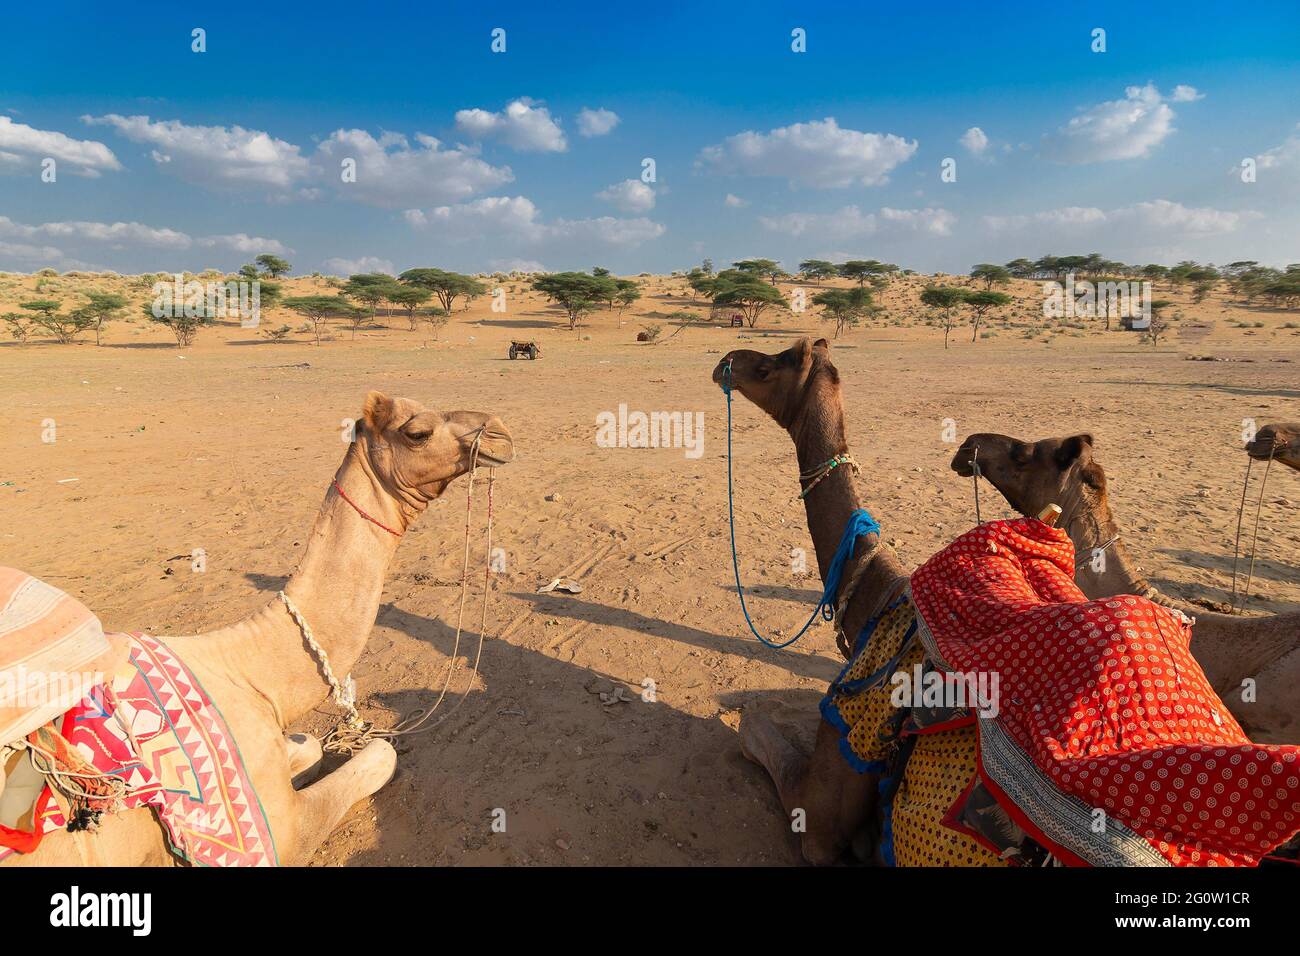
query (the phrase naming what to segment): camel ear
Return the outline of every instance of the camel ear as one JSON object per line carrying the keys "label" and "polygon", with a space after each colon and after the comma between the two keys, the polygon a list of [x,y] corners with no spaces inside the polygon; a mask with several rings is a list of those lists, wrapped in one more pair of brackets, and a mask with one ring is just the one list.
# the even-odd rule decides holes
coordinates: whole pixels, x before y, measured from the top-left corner
{"label": "camel ear", "polygon": [[381,434],[394,419],[396,410],[394,401],[380,391],[370,391],[366,398],[364,408],[364,419],[374,434]]}
{"label": "camel ear", "polygon": [[825,352],[829,352],[830,344],[825,338],[820,338],[813,343],[813,349],[819,349]]}
{"label": "camel ear", "polygon": [[1065,438],[1055,453],[1055,459],[1058,466],[1062,469],[1068,468],[1077,460],[1086,465],[1091,459],[1093,443],[1093,435],[1084,433]]}

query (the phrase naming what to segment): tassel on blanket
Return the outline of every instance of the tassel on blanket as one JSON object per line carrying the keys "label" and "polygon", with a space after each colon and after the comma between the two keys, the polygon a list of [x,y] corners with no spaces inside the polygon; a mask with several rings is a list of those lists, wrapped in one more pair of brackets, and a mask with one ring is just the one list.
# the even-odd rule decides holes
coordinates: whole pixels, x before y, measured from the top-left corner
{"label": "tassel on blanket", "polygon": [[51,788],[65,798],[69,804],[67,828],[69,832],[97,830],[103,814],[123,810],[127,786],[122,778],[102,773],[84,759],[72,745],[51,725],[46,725],[29,735],[25,743],[33,764],[47,779]]}

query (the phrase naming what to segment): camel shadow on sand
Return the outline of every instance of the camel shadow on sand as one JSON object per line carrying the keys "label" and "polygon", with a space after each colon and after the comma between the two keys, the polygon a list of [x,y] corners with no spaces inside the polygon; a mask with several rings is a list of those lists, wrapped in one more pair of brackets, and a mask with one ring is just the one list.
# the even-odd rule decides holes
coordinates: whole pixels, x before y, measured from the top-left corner
{"label": "camel shadow on sand", "polygon": [[[317,856],[316,862],[374,865],[528,864],[581,865],[796,864],[802,859],[765,772],[742,756],[735,731],[718,716],[698,716],[676,706],[690,692],[707,701],[710,689],[674,687],[670,676],[659,680],[660,702],[643,702],[635,683],[488,635],[475,688],[465,693],[479,634],[472,628],[463,630],[447,696],[427,732],[398,740],[398,775],[371,800],[354,807]],[[389,603],[381,604],[371,645],[354,670],[362,691],[359,709],[382,726],[437,699],[446,672],[437,673],[430,686],[413,685],[366,693],[370,687],[401,681],[401,665],[379,669],[373,662],[388,628],[430,645],[449,661],[455,644],[454,614],[430,618]],[[669,638],[736,653],[738,642],[716,635],[677,626],[632,614],[647,627],[619,618],[620,610],[584,602],[577,614],[601,615],[598,623],[627,627]],[[787,697],[815,725],[817,692],[796,689],[718,694],[725,710]],[[625,685],[633,700],[608,707],[591,688],[600,680]],[[373,819],[372,842],[358,848],[348,837],[368,813]],[[261,590],[279,589],[284,576],[250,573],[245,577]],[[505,833],[492,829],[503,810]],[[536,608],[536,617],[557,612]],[[326,702],[319,713],[334,712]]]}

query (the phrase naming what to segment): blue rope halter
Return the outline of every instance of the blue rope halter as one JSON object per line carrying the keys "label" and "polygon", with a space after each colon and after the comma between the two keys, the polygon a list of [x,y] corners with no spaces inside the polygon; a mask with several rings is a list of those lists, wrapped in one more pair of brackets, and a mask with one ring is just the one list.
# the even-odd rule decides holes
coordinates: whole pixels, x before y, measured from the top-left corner
{"label": "blue rope halter", "polygon": [[789,646],[801,638],[820,614],[824,620],[831,621],[834,616],[834,604],[845,564],[854,554],[857,538],[872,533],[880,533],[880,525],[866,509],[857,509],[851,514],[826,574],[824,591],[808,620],[795,636],[783,642],[773,642],[758,632],[747,609],[744,591],[739,572],[735,530],[732,441],[732,368],[729,360],[725,365],[721,386],[726,396],[727,408],[727,462],[729,519],[732,557],[737,592],[747,625],[757,639],[770,648],[779,649]]}

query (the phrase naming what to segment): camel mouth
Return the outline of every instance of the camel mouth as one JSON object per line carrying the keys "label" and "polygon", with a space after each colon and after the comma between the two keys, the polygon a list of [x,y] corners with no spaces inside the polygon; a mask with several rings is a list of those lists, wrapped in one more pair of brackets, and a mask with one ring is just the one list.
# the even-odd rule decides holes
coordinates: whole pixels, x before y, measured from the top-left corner
{"label": "camel mouth", "polygon": [[1249,457],[1256,460],[1263,461],[1278,457],[1284,452],[1289,450],[1289,443],[1284,439],[1273,434],[1265,434],[1261,432],[1249,443],[1245,446],[1245,450]]}
{"label": "camel mouth", "polygon": [[488,433],[484,437],[484,442],[479,445],[478,458],[479,463],[493,467],[507,465],[515,459],[516,453],[513,441],[509,436]]}
{"label": "camel mouth", "polygon": [[973,477],[975,473],[972,458],[972,447],[963,444],[956,453],[950,464],[950,469],[960,477],[967,478]]}

